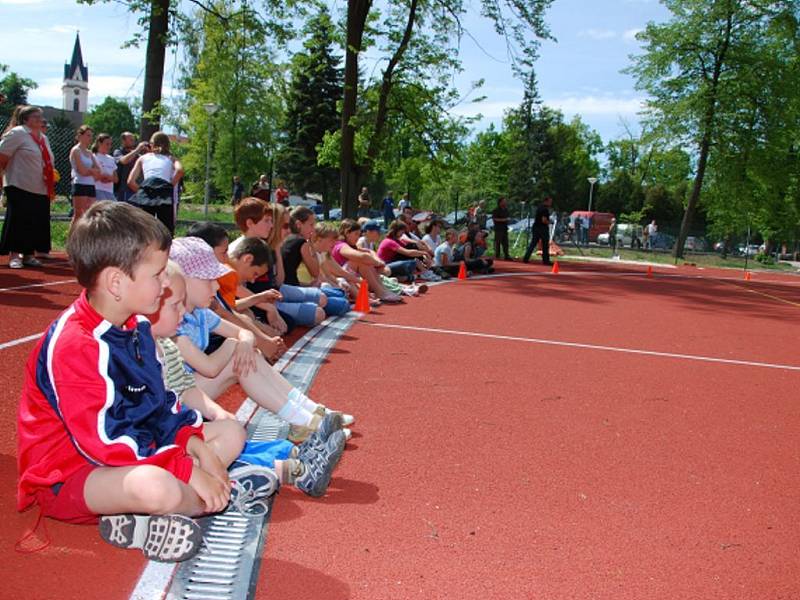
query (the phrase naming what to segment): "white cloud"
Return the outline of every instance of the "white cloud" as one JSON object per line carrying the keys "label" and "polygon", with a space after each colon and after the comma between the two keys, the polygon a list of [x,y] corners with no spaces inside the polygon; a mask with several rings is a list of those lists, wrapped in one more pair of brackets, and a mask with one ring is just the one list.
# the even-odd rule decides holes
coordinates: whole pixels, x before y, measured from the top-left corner
{"label": "white cloud", "polygon": [[640,32],[644,30],[640,28],[634,28],[625,31],[622,36],[623,40],[627,42],[637,42],[636,35]]}
{"label": "white cloud", "polygon": [[29,5],[42,4],[46,0],[0,0],[0,5]]}
{"label": "white cloud", "polygon": [[587,37],[591,39],[598,40],[606,40],[615,38],[617,35],[616,31],[608,29],[599,29],[591,28],[589,29],[580,31],[578,34],[579,37]]}
{"label": "white cloud", "polygon": [[559,109],[567,115],[575,114],[597,116],[622,115],[634,115],[644,108],[645,99],[641,97],[623,97],[610,95],[599,96],[594,95],[576,96],[566,96],[558,98],[545,99],[544,103],[549,107]]}
{"label": "white cloud", "polygon": [[478,116],[478,114],[482,115],[484,119],[494,120],[502,118],[506,110],[513,108],[519,105],[519,101],[487,101],[463,104],[456,107],[451,111],[454,115],[468,117]]}

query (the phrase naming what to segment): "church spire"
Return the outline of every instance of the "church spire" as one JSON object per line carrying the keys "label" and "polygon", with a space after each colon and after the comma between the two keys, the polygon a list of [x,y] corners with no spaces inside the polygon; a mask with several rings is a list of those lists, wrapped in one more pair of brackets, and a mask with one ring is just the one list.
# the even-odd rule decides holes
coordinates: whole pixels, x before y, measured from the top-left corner
{"label": "church spire", "polygon": [[64,64],[64,80],[80,80],[88,83],[88,67],[83,63],[82,52],[80,43],[79,32],[76,32],[76,37],[71,60],[69,64]]}

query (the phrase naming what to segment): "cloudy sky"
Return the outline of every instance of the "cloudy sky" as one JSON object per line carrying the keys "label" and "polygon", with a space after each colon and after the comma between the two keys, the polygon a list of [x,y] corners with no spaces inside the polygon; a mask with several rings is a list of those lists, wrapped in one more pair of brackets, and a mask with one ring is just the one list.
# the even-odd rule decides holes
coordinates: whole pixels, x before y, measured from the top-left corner
{"label": "cloudy sky", "polygon": [[[649,21],[664,21],[669,13],[655,0],[555,0],[546,18],[557,41],[543,44],[537,68],[541,95],[546,104],[560,109],[569,117],[577,113],[607,141],[623,133],[622,121],[635,128],[643,96],[634,89],[634,81],[619,71],[629,64],[628,56],[640,50],[635,34]],[[90,102],[100,102],[105,96],[134,97],[141,93],[144,59],[144,49],[119,49],[137,28],[136,19],[115,2],[88,7],[71,0],[0,0],[0,15],[5,23],[0,61],[15,71],[38,82],[39,86],[29,97],[33,103],[61,106],[61,87],[64,63],[71,55],[75,31],[80,30],[84,58],[89,67]],[[522,86],[513,78],[504,45],[486,22],[475,16],[467,19],[465,24],[480,46],[466,38],[462,43],[462,57],[466,69],[455,82],[465,92],[473,81],[483,78],[485,102],[461,104],[457,109],[460,114],[483,114],[480,128],[499,121],[505,109],[518,104],[522,97]],[[176,74],[169,65],[165,77],[165,95],[171,95]]]}

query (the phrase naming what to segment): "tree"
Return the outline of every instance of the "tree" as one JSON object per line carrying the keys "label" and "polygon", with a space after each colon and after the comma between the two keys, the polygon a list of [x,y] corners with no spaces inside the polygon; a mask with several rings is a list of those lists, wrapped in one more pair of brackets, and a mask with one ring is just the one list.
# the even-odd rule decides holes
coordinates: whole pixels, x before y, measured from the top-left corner
{"label": "tree", "polygon": [[8,66],[0,63],[0,74],[7,73],[0,82],[0,95],[5,96],[5,101],[0,106],[0,113],[4,116],[10,116],[16,106],[20,105],[24,105],[28,103],[28,93],[33,89],[38,87],[36,82],[30,79],[22,77],[14,72],[8,72]]}
{"label": "tree", "polygon": [[329,206],[329,191],[336,188],[336,170],[318,165],[318,147],[322,145],[325,135],[332,133],[338,128],[340,119],[338,104],[342,96],[342,80],[341,58],[334,53],[335,33],[333,24],[326,8],[321,6],[308,22],[305,29],[306,39],[303,50],[292,57],[291,66],[291,80],[287,102],[285,125],[285,142],[278,159],[278,171],[289,180],[293,188],[303,191],[322,192],[325,207]]}
{"label": "tree", "polygon": [[[190,140],[184,160],[188,172],[203,173],[205,168],[209,126],[214,134],[211,141],[214,188],[228,193],[233,175],[239,175],[243,181],[253,180],[265,170],[278,145],[277,130],[283,120],[284,70],[272,60],[271,37],[262,20],[250,12],[246,5],[239,6],[220,0],[203,11],[199,11],[190,17],[185,34],[195,40],[187,49],[189,53],[184,69],[188,118],[183,124]],[[186,184],[190,192],[200,195],[202,186],[197,179]],[[214,103],[218,110],[210,118],[204,106]]]}
{"label": "tree", "polygon": [[769,31],[771,23],[777,19],[792,18],[794,9],[792,0],[664,0],[673,17],[668,23],[658,25],[651,22],[637,37],[644,43],[644,54],[635,57],[628,71],[637,77],[637,87],[650,93],[647,110],[650,123],[664,138],[679,139],[695,146],[697,154],[694,178],[674,252],[676,258],[683,256],[683,246],[699,203],[710,155],[715,144],[724,133],[720,112],[734,112],[737,100],[736,87],[742,79],[763,71],[753,51],[754,43]]}
{"label": "tree", "polygon": [[[349,0],[347,7],[344,86],[342,109],[340,156],[342,206],[346,215],[354,214],[356,196],[360,181],[368,175],[385,142],[386,123],[397,78],[405,74],[421,83],[445,66],[457,69],[458,43],[465,30],[461,21],[468,7],[458,0],[409,0],[389,5],[386,15],[381,15],[382,26],[367,31],[368,24],[378,19],[371,0]],[[498,33],[506,37],[508,50],[516,69],[524,75],[532,68],[540,39],[550,37],[542,17],[552,0],[483,0],[481,13],[493,22]],[[360,95],[358,57],[365,49],[365,33],[368,41],[381,40],[383,49],[388,58],[378,80],[377,97],[368,125],[370,130],[363,162],[359,163],[357,153],[357,125]]]}
{"label": "tree", "polygon": [[92,128],[95,133],[109,133],[113,138],[115,143],[118,143],[121,134],[126,131],[134,132],[136,128],[136,120],[127,102],[108,96],[101,104],[95,106],[91,109],[86,117],[86,123]]}

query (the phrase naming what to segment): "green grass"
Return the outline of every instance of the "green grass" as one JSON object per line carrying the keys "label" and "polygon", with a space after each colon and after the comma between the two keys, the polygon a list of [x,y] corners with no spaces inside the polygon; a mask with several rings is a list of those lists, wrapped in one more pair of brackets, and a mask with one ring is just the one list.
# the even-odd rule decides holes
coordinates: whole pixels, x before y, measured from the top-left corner
{"label": "green grass", "polygon": [[[728,268],[744,270],[745,265],[745,257],[736,257],[730,256],[724,259],[718,254],[687,254],[684,259],[678,260],[677,265],[691,264],[701,267]],[[675,258],[668,252],[655,252],[623,248],[618,252],[622,260],[626,260],[675,265]],[[609,247],[594,247],[577,249],[573,246],[564,244],[563,248],[566,260],[574,256],[577,261],[582,255],[589,257],[611,259],[613,253]],[[768,265],[762,264],[750,257],[747,262],[748,269],[790,272],[795,272],[794,266],[784,263],[780,263]],[[510,238],[510,254],[515,258],[523,258],[526,238],[523,234],[518,243],[515,247],[514,242],[517,238],[516,233],[511,233]],[[492,232],[487,240],[488,252],[493,254],[494,242],[494,236]]]}

